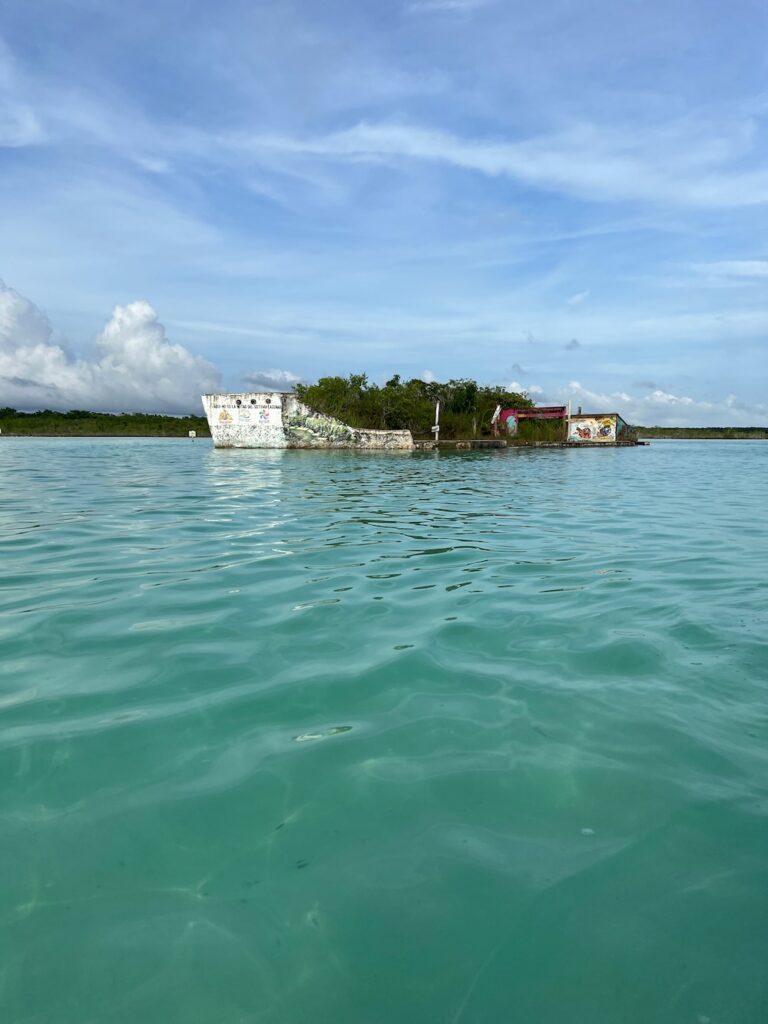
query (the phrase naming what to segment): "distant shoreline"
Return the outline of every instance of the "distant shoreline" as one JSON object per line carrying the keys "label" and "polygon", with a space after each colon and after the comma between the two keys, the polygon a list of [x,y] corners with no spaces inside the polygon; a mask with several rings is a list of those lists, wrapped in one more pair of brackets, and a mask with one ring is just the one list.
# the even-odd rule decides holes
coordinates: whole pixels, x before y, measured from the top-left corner
{"label": "distant shoreline", "polygon": [[[9,432],[1,431],[0,442],[6,438],[48,439],[52,438],[67,439],[162,439],[182,441],[197,440],[211,440],[211,434],[196,433],[195,437],[190,437],[186,434],[145,433],[115,433],[101,432],[97,433],[71,432]],[[638,440],[647,442],[656,441],[763,441],[768,440],[768,430],[762,436],[732,436],[716,435],[702,436],[650,435],[638,433]],[[524,445],[515,447],[529,447]]]}
{"label": "distant shoreline", "polygon": [[730,441],[756,441],[768,440],[768,429],[760,434],[752,436],[746,435],[739,435],[711,434],[699,436],[659,434],[645,434],[638,432],[637,436],[638,440],[655,441],[664,440],[687,441],[719,440]]}
{"label": "distant shoreline", "polygon": [[124,438],[128,439],[147,438],[178,440],[210,440],[210,434],[198,434],[192,439],[186,434],[140,433],[108,433],[104,432],[96,433],[35,432],[19,433],[1,432],[0,441],[4,438],[79,438],[86,439],[103,438],[107,439]]}
{"label": "distant shoreline", "polygon": [[203,416],[190,414],[181,416],[147,413],[104,413],[85,410],[71,410],[67,412],[44,410],[28,413],[5,407],[0,409],[0,436],[79,437],[165,437],[188,438],[190,430],[200,437],[211,437],[207,419]]}

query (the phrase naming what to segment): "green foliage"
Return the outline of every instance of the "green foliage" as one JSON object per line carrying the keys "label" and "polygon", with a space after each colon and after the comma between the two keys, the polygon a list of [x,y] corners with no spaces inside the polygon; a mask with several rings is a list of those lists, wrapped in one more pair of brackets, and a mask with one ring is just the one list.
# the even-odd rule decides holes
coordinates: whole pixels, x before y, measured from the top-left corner
{"label": "green foliage", "polygon": [[195,430],[199,436],[210,436],[206,417],[196,416],[177,417],[155,414],[129,413],[111,414],[80,410],[61,412],[46,410],[29,413],[22,412],[7,407],[0,409],[0,430],[7,435],[122,436],[187,436],[190,430]]}
{"label": "green foliage", "polygon": [[300,400],[316,411],[335,417],[352,426],[365,429],[408,429],[417,437],[429,437],[434,423],[436,401],[440,401],[440,436],[444,438],[471,438],[490,434],[492,413],[498,403],[504,408],[530,408],[534,403],[523,393],[510,392],[501,387],[484,387],[469,379],[457,379],[442,383],[411,379],[403,382],[398,374],[381,386],[369,382],[366,374],[353,374],[348,377],[324,377],[313,385],[297,385],[296,392]]}
{"label": "green foliage", "polygon": [[519,421],[517,434],[507,440],[510,445],[518,444],[522,445],[535,443],[544,444],[561,443],[565,441],[567,432],[566,421],[560,419],[524,420]]}

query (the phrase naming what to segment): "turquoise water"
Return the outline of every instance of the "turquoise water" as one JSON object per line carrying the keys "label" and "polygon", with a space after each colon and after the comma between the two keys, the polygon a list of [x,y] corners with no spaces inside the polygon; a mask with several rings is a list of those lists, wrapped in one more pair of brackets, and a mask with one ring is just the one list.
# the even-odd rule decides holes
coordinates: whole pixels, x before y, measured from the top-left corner
{"label": "turquoise water", "polygon": [[305,1024],[667,1024],[764,1024],[768,1017],[768,750],[767,703],[768,443],[666,442],[636,449],[396,454],[213,451],[207,441],[0,439],[0,916],[0,1001],[3,1024]]}

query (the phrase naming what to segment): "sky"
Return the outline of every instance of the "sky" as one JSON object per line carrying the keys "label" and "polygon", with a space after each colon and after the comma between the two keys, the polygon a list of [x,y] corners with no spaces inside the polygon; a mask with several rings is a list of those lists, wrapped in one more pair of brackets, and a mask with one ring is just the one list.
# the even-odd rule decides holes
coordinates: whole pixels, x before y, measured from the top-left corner
{"label": "sky", "polygon": [[761,0],[537,0],[267,0],[0,0],[0,407],[199,412],[201,391],[290,387],[294,381],[362,371],[381,383],[395,373],[427,379],[464,377],[524,390],[540,404],[566,401],[649,425],[758,425],[768,423],[768,5]]}

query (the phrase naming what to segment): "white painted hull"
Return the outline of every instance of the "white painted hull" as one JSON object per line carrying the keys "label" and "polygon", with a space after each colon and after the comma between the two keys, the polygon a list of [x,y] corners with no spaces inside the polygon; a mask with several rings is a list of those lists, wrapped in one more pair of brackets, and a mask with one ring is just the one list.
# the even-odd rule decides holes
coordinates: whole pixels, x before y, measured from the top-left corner
{"label": "white painted hull", "polygon": [[203,395],[202,400],[214,444],[218,448],[346,448],[372,450],[409,450],[413,448],[413,441],[410,431],[362,430],[348,426],[333,418],[315,412],[300,402],[293,393],[268,393],[227,393]]}

